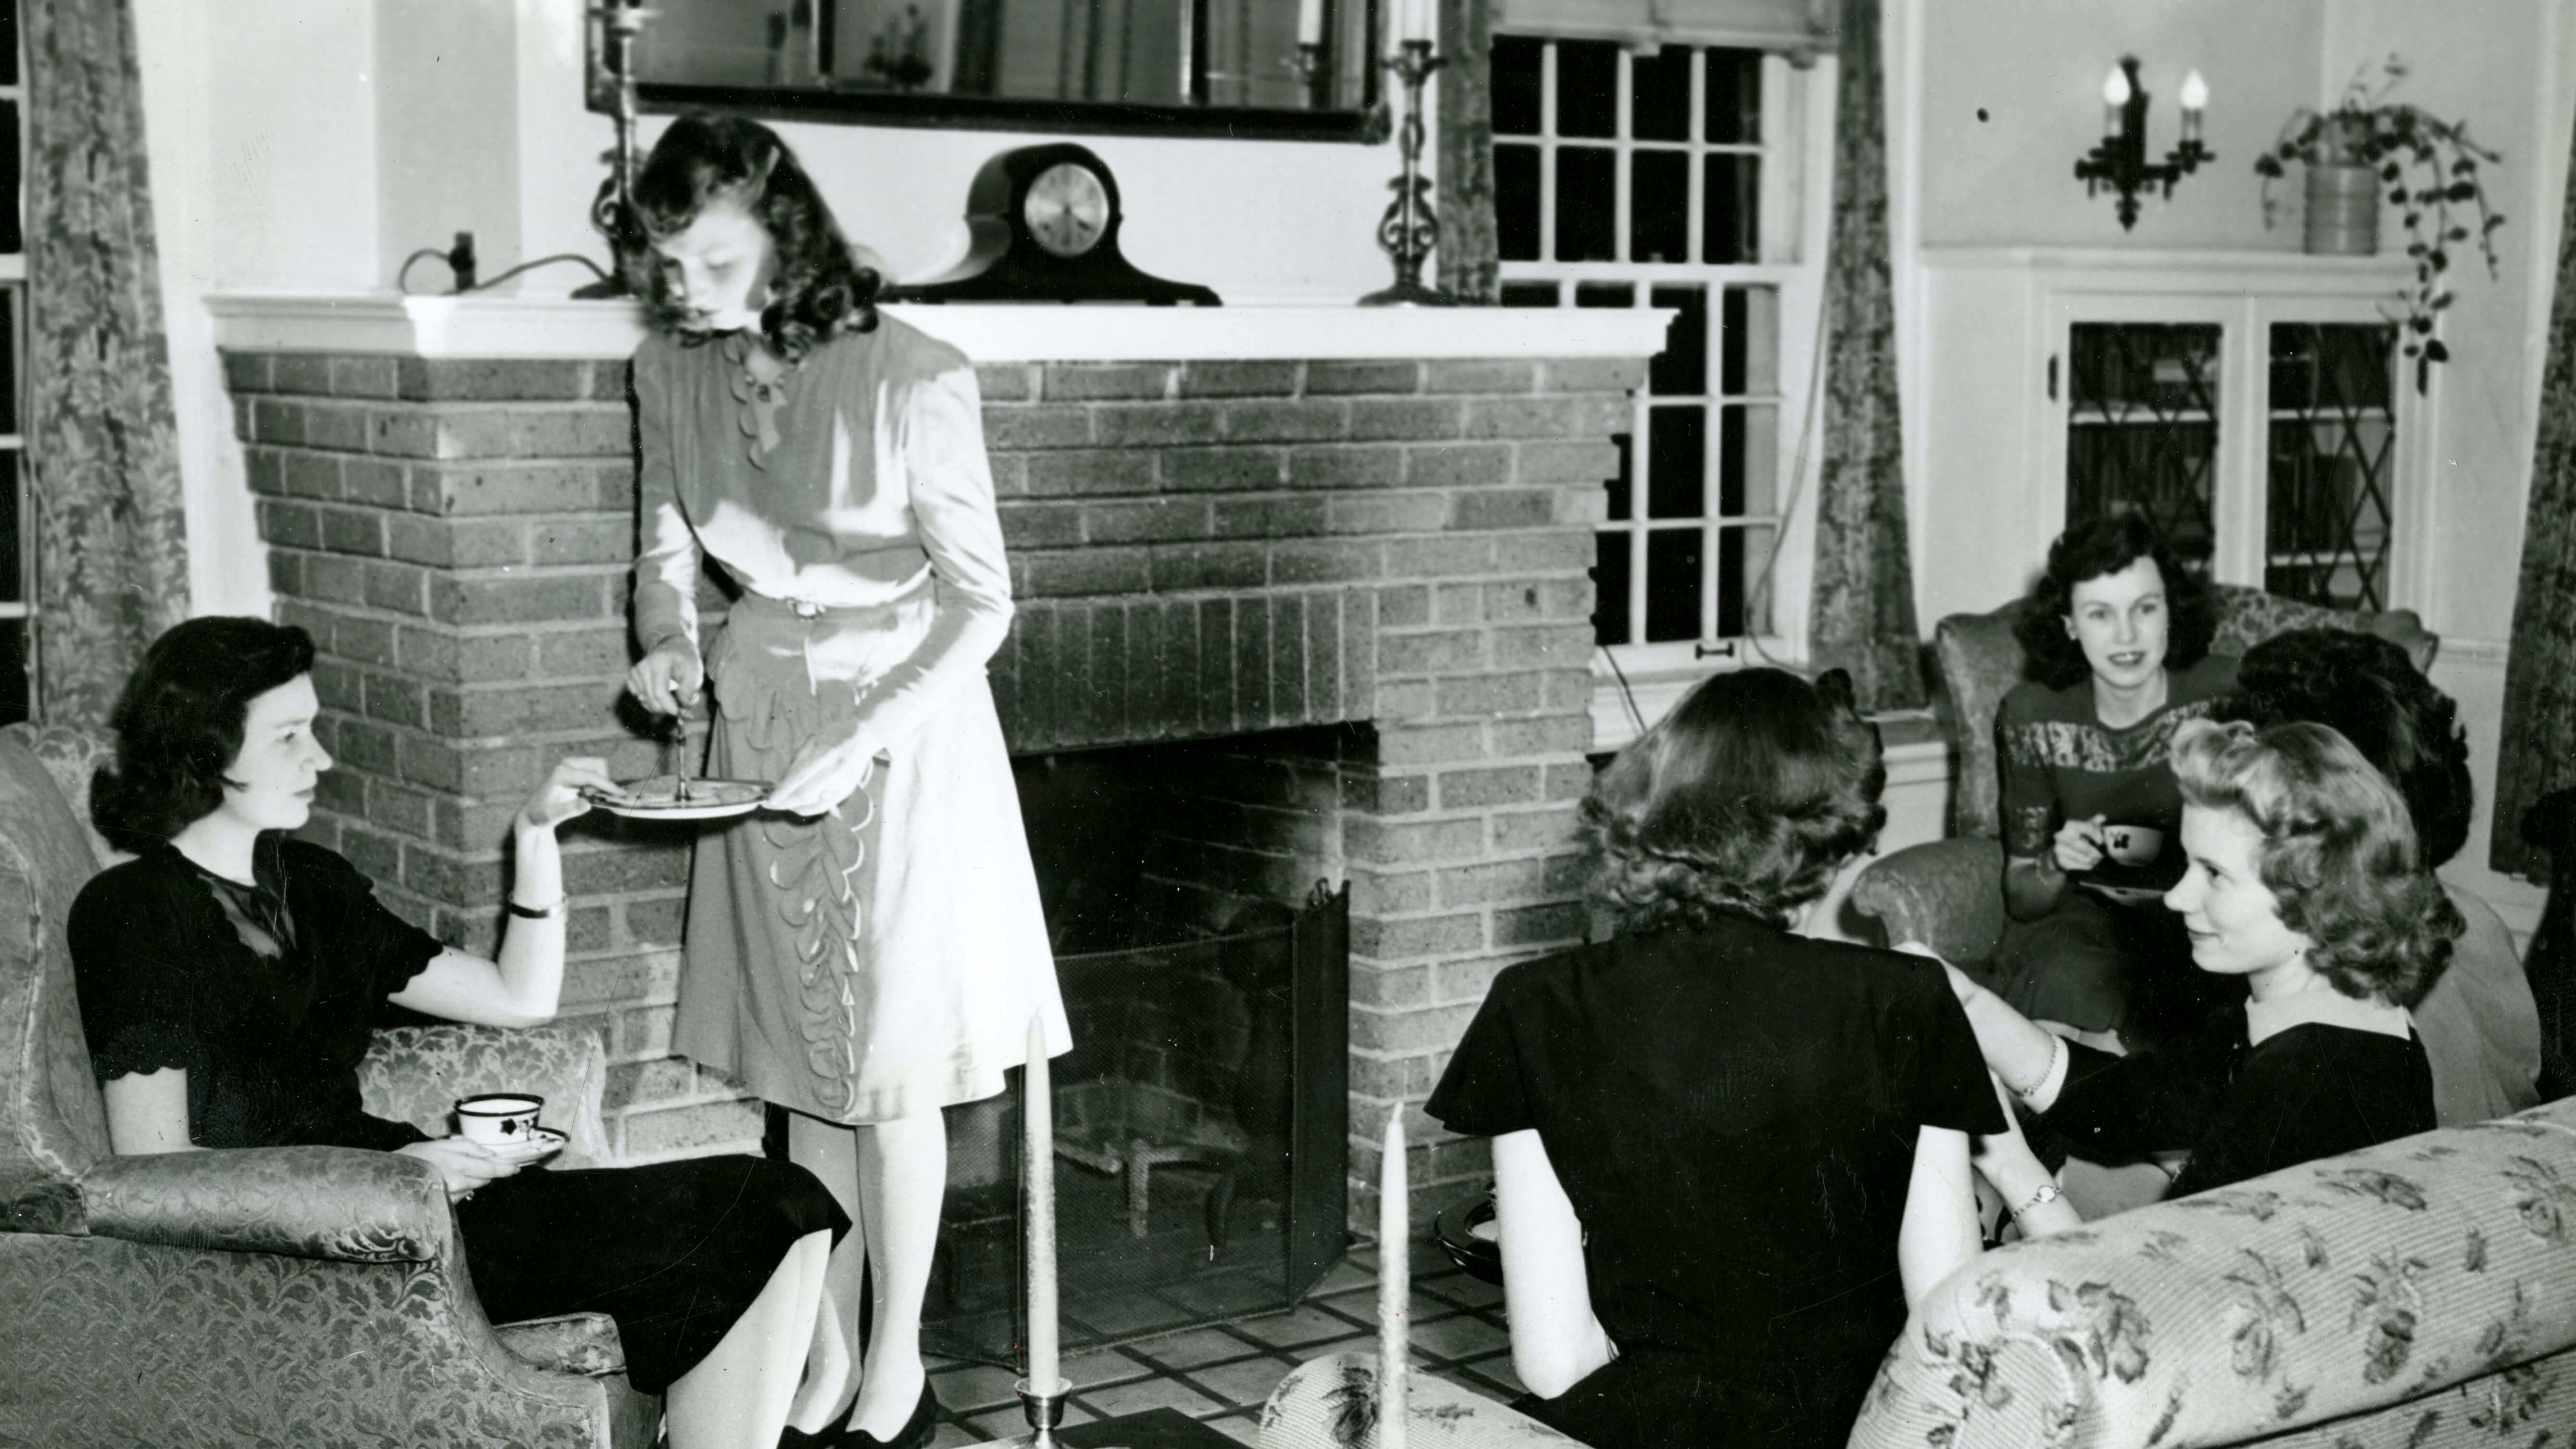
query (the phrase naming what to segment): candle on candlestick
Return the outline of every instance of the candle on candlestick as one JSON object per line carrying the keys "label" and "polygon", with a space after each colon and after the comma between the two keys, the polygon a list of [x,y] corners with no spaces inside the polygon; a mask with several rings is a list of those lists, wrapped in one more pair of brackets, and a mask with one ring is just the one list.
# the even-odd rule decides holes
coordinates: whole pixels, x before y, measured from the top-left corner
{"label": "candle on candlestick", "polygon": [[1297,40],[1300,45],[1309,46],[1320,44],[1322,31],[1322,0],[1300,0],[1297,25]]}
{"label": "candle on candlestick", "polygon": [[1030,1393],[1043,1397],[1060,1394],[1056,1216],[1053,1164],[1051,1074],[1042,1019],[1033,1018],[1028,1029],[1024,1089],[1027,1292],[1028,1310],[1028,1368]]}
{"label": "candle on candlestick", "polygon": [[1405,1449],[1409,1392],[1408,1314],[1409,1310],[1409,1197],[1402,1116],[1404,1107],[1398,1102],[1391,1111],[1383,1139],[1380,1184],[1379,1242],[1380,1262],[1379,1285],[1380,1388],[1378,1449]]}
{"label": "candle on candlestick", "polygon": [[2102,89],[2104,104],[2104,135],[2108,138],[2116,138],[2122,133],[2124,126],[2124,113],[2131,97],[2131,88],[2122,66],[2114,65],[2107,76]]}
{"label": "candle on candlestick", "polygon": [[2198,141],[2201,136],[2203,118],[2209,95],[2207,83],[2200,72],[2195,69],[2188,73],[2179,92],[2181,111],[2182,138],[2185,142]]}

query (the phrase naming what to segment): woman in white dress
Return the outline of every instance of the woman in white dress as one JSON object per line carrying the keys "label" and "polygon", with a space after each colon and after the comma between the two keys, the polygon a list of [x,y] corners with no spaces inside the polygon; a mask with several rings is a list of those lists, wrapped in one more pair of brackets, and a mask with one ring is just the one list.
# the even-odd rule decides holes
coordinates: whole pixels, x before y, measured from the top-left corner
{"label": "woman in white dress", "polygon": [[[916,1445],[928,1441],[936,1409],[919,1354],[919,1327],[946,1176],[943,1107],[999,1093],[1036,1019],[1053,1054],[1070,1046],[1007,756],[984,668],[1006,634],[1012,606],[972,367],[960,352],[874,310],[877,275],[860,266],[805,172],[767,128],[736,118],[685,117],[666,130],[637,178],[636,278],[656,329],[635,355],[641,519],[633,617],[642,655],[627,684],[647,710],[675,713],[711,678],[715,699],[709,773],[775,782],[768,810],[701,835],[693,861],[675,1047],[790,1110],[789,1156],[831,1186],[858,1227],[834,1256],[827,1321],[791,1427],[828,1443]],[[721,631],[702,641],[696,602],[701,560],[712,560],[734,597]],[[868,1360],[853,1376],[861,1262],[874,1263]]]}

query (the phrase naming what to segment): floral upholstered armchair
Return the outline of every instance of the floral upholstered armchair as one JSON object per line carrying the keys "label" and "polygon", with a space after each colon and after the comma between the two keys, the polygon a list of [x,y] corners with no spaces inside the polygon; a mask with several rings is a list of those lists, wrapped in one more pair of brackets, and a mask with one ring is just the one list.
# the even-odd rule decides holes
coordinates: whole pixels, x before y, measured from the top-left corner
{"label": "floral upholstered armchair", "polygon": [[[1989,613],[1949,615],[1935,627],[1934,652],[1950,704],[1957,746],[1950,838],[1900,849],[1866,867],[1850,895],[1854,909],[1881,922],[1888,942],[1921,941],[1955,964],[1975,965],[1993,957],[2005,923],[1999,817],[1999,775],[1994,730],[2001,699],[2022,677],[2024,655],[2014,632],[2022,608],[2018,600]],[[2410,611],[2364,614],[2320,608],[2248,588],[2219,585],[2220,621],[2212,652],[2235,656],[2275,634],[2306,627],[2360,630],[2378,634],[2404,647],[2420,669],[2429,669],[2440,642]]]}
{"label": "floral upholstered armchair", "polygon": [[[629,1388],[613,1323],[584,1314],[495,1329],[481,1313],[440,1178],[429,1164],[408,1156],[318,1146],[118,1158],[109,1151],[103,1106],[81,1033],[64,931],[72,898],[110,856],[86,821],[87,781],[104,747],[72,730],[0,729],[0,1305],[0,1443],[80,1449],[84,1446],[286,1444],[520,1445],[643,1449],[659,1421],[658,1402]],[[572,1141],[561,1164],[578,1166],[606,1155],[599,1111],[605,1060],[595,1036],[567,1027],[518,1032],[446,1026],[382,1032],[361,1078],[368,1111],[442,1132],[454,1096],[503,1086],[539,1091]]]}
{"label": "floral upholstered armchair", "polygon": [[1853,1449],[2163,1449],[2260,1443],[2267,1449],[2524,1449],[2565,1444],[2576,1421],[2576,1098],[2498,1121],[2437,1131],[2126,1213],[2071,1232],[1990,1251],[1932,1290],[1892,1349],[1849,1442]]}

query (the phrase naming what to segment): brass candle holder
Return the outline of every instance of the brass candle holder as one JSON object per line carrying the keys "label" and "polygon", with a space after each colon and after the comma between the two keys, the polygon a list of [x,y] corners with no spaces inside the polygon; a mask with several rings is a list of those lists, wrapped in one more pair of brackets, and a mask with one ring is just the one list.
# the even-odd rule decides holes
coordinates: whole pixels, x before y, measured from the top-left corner
{"label": "brass candle holder", "polygon": [[1429,199],[1430,180],[1421,173],[1420,162],[1425,136],[1421,97],[1428,78],[1445,63],[1428,39],[1405,39],[1385,63],[1406,89],[1405,114],[1398,133],[1403,170],[1389,185],[1396,195],[1379,223],[1376,240],[1392,259],[1395,277],[1392,285],[1358,299],[1362,306],[1455,306],[1455,299],[1421,281],[1422,265],[1438,243],[1439,227]]}

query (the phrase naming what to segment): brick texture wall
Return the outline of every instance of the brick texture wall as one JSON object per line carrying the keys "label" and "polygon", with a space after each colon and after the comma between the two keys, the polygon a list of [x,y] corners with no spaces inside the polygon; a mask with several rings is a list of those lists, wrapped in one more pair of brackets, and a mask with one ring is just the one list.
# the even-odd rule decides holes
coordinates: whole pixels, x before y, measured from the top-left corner
{"label": "brick texture wall", "polygon": [[[1353,884],[1352,1130],[1355,1222],[1372,1221],[1376,1138],[1388,1109],[1409,1106],[1425,1214],[1485,1173],[1481,1143],[1447,1140],[1417,1110],[1496,969],[1581,937],[1571,823],[1588,776],[1591,531],[1643,362],[1513,361],[995,364],[981,368],[987,433],[1021,613],[991,675],[1015,751],[1213,738],[1316,725],[1355,725],[1329,762],[1339,813],[1312,826],[1316,762],[1226,767],[1218,796],[1259,795],[1263,768],[1294,784],[1301,809],[1263,812],[1256,797],[1213,800],[1194,826],[1258,884],[1320,860]],[[314,829],[382,881],[388,900],[454,943],[488,948],[498,927],[506,818],[560,753],[604,752],[621,774],[649,773],[657,753],[618,713],[633,516],[632,423],[622,361],[468,361],[278,353],[226,358],[281,619],[308,627],[321,645],[325,743],[338,757]],[[740,1146],[757,1136],[757,1110],[728,1083],[668,1054],[685,850],[671,832],[603,824],[567,833],[573,955],[564,1010],[595,1023],[611,1051],[614,1145],[633,1160]]]}

